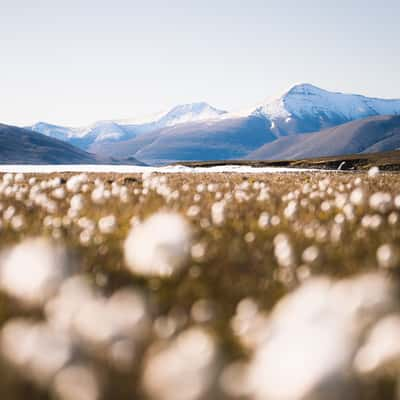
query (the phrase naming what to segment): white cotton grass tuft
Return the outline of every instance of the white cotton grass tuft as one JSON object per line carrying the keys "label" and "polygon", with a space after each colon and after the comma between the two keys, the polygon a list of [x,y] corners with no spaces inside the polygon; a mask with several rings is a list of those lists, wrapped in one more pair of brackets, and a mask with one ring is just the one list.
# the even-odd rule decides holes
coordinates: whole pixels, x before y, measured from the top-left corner
{"label": "white cotton grass tuft", "polygon": [[23,173],[18,173],[16,174],[14,179],[16,183],[22,183],[24,181],[25,177]]}
{"label": "white cotton grass tuft", "polygon": [[[396,289],[389,280],[382,275],[375,273],[340,281],[335,281],[323,277],[309,280],[294,292],[286,296],[276,305],[263,329],[263,340],[256,346],[253,357],[246,371],[246,384],[254,400],[272,399],[337,398],[344,398],[351,388],[352,381],[347,378],[352,374],[354,355],[363,343],[363,339],[371,326],[392,311],[397,309]],[[398,352],[398,346],[393,346],[393,352]]]}
{"label": "white cotton grass tuft", "polygon": [[83,209],[85,205],[85,201],[83,196],[81,194],[77,194],[73,196],[70,201],[70,206],[72,210],[79,211]]}
{"label": "white cotton grass tuft", "polygon": [[92,368],[83,364],[75,364],[62,369],[56,376],[52,386],[52,390],[57,398],[61,400],[99,400],[101,396],[101,389],[98,377]]}
{"label": "white cotton grass tuft", "polygon": [[45,323],[36,323],[26,319],[18,318],[8,321],[2,329],[0,339],[1,353],[4,359],[14,368],[18,370],[28,378],[41,385],[47,385],[58,371],[72,358],[72,344],[70,338],[62,332],[53,330],[51,326]]}
{"label": "white cotton grass tuft", "polygon": [[233,332],[244,348],[248,350],[254,350],[264,339],[267,321],[267,316],[264,312],[260,311],[256,302],[251,298],[243,298],[237,305],[235,314],[231,320],[230,324]]}
{"label": "white cotton grass tuft", "polygon": [[215,225],[219,226],[223,224],[225,219],[225,205],[226,207],[225,201],[221,201],[214,203],[211,208],[211,219],[214,225]]}
{"label": "white cotton grass tuft", "polygon": [[286,234],[281,233],[276,235],[274,239],[274,254],[276,258],[279,265],[283,267],[293,267],[296,263],[296,258],[293,247],[289,238]]}
{"label": "white cotton grass tuft", "polygon": [[370,208],[374,210],[382,213],[386,213],[391,210],[393,205],[391,193],[381,192],[377,192],[373,194],[372,194],[369,200],[369,202]]}
{"label": "white cotton grass tuft", "polygon": [[70,260],[66,251],[63,247],[44,238],[31,238],[23,241],[2,254],[0,262],[0,289],[11,297],[15,299],[24,306],[28,308],[42,306],[56,291],[70,269]]}
{"label": "white cotton grass tuft", "polygon": [[136,353],[147,337],[151,326],[149,309],[145,295],[131,287],[120,288],[109,297],[104,296],[89,280],[86,276],[77,275],[66,280],[61,286],[57,295],[46,304],[45,314],[48,324],[56,332],[63,332],[72,339],[76,348],[83,349],[85,353],[97,360],[105,361],[112,367],[120,371],[127,371],[135,360]]}
{"label": "white cotton grass tuft", "polygon": [[105,234],[109,234],[113,233],[116,229],[117,227],[117,223],[116,219],[114,215],[110,215],[101,218],[98,223],[98,226],[101,233]]}
{"label": "white cotton grass tuft", "polygon": [[375,166],[371,167],[368,171],[368,176],[371,177],[375,177],[379,175],[380,171],[379,167],[378,166]]}
{"label": "white cotton grass tuft", "polygon": [[378,322],[372,329],[363,345],[358,351],[354,360],[354,366],[356,371],[360,374],[367,375],[372,374],[379,375],[383,375],[390,369],[394,372],[399,370],[400,364],[400,343],[399,339],[400,331],[400,316],[397,314],[391,314]]}
{"label": "white cotton grass tuft", "polygon": [[78,313],[84,305],[92,301],[95,297],[95,291],[87,276],[78,275],[70,277],[63,282],[58,291],[56,296],[48,301],[44,309],[46,318],[50,325],[54,326],[55,330],[60,330],[68,332],[72,330],[72,325],[75,318]]}
{"label": "white cotton grass tuft", "polygon": [[267,228],[270,222],[270,217],[268,213],[266,212],[262,212],[259,217],[258,221],[258,225],[260,229],[264,229]]}
{"label": "white cotton grass tuft", "polygon": [[105,189],[104,191],[104,186],[100,185],[101,186],[96,186],[96,188],[92,191],[91,196],[92,202],[99,205],[102,204],[104,204],[105,200],[106,200],[104,195]]}
{"label": "white cotton grass tuft", "polygon": [[313,264],[317,263],[321,256],[321,255],[320,251],[318,247],[314,245],[308,247],[303,251],[302,255],[302,259],[304,263],[309,264]]}
{"label": "white cotton grass tuft", "polygon": [[184,267],[190,253],[192,233],[190,225],[180,214],[171,212],[157,212],[142,223],[132,228],[124,244],[124,255],[126,264],[128,268],[132,273],[145,276],[164,277],[170,276],[177,272]]}
{"label": "white cotton grass tuft", "polygon": [[[105,355],[105,351],[111,347],[118,340],[125,340],[130,343],[139,342],[145,337],[149,327],[149,319],[146,301],[140,293],[132,289],[126,288],[116,292],[109,298],[97,296],[84,303],[72,318],[72,329],[79,339],[79,340],[86,348],[94,353]],[[132,346],[126,346],[125,354],[133,350]]]}
{"label": "white cotton grass tuft", "polygon": [[400,261],[399,252],[396,247],[390,244],[382,244],[377,250],[376,256],[379,266],[383,268],[394,268],[398,266]]}
{"label": "white cotton grass tuft", "polygon": [[213,398],[213,396],[207,396],[215,377],[218,364],[218,349],[213,337],[209,335],[206,331],[200,328],[190,328],[180,334],[174,339],[166,344],[153,345],[147,354],[144,365],[142,379],[142,383],[145,390],[151,399],[160,400],[194,400],[206,398]]}
{"label": "white cotton grass tuft", "polygon": [[357,187],[351,192],[350,197],[350,201],[353,205],[357,206],[361,206],[365,204],[366,198],[366,197],[365,193],[363,189],[359,187]]}
{"label": "white cotton grass tuft", "polygon": [[78,174],[80,175],[76,175],[72,176],[67,180],[66,185],[67,190],[72,193],[76,193],[80,191],[82,184],[86,183],[88,180],[88,176],[85,174]]}

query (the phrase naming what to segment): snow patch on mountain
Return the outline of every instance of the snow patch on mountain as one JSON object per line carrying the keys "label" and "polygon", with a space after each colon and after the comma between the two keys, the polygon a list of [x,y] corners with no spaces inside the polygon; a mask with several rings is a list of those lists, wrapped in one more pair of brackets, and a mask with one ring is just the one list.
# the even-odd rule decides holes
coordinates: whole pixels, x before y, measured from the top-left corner
{"label": "snow patch on mountain", "polygon": [[173,126],[184,123],[201,121],[219,118],[222,115],[226,114],[228,112],[221,110],[217,109],[204,102],[180,105],[175,107],[162,117],[157,122],[164,127]]}
{"label": "snow patch on mountain", "polygon": [[278,98],[269,99],[264,103],[256,107],[252,114],[263,116],[271,120],[284,119],[287,123],[291,117],[304,118],[319,116],[322,118],[339,118],[345,121],[349,121],[377,115],[400,115],[400,100],[394,99],[385,99],[371,98],[359,95],[341,93],[328,91],[309,84],[299,84],[294,86]]}
{"label": "snow patch on mountain", "polygon": [[217,109],[204,102],[179,105],[166,112],[156,114],[151,117],[116,121],[112,120],[106,121],[99,121],[86,127],[71,128],[40,122],[28,128],[32,130],[53,137],[64,140],[92,138],[90,142],[113,141],[121,139],[126,139],[136,133],[143,133],[166,127],[170,127],[185,123],[203,121],[216,119],[228,112]]}
{"label": "snow patch on mountain", "polygon": [[113,139],[115,140],[121,138],[126,134],[122,127],[116,123],[112,121],[100,121],[83,130],[82,129],[81,137],[89,136],[93,136],[95,141],[100,141],[108,139]]}
{"label": "snow patch on mountain", "polygon": [[79,136],[82,129],[80,128],[73,128],[67,127],[51,124],[44,122],[39,122],[26,128],[36,132],[41,133],[47,136],[63,140],[74,137]]}

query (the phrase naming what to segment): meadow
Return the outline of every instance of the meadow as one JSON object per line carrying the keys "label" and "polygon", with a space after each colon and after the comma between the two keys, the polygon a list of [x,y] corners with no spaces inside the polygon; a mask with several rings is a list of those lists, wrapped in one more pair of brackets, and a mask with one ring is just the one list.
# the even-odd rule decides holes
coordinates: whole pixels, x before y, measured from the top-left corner
{"label": "meadow", "polygon": [[221,173],[131,174],[96,173],[4,174],[0,178],[0,398],[9,400],[55,398],[65,400],[126,399],[182,400],[245,399],[396,399],[400,390],[400,296],[399,285],[400,249],[400,181],[398,173],[380,171],[376,167],[364,172],[299,172],[260,174]]}

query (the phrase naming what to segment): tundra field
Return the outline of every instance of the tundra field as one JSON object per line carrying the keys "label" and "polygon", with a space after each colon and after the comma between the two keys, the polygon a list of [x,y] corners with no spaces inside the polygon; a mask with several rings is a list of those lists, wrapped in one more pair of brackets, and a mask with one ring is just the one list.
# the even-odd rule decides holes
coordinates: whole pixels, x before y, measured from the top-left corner
{"label": "tundra field", "polygon": [[96,173],[0,174],[0,399],[32,399],[90,400],[111,399],[197,400],[376,399],[400,399],[400,174],[380,171],[375,167],[366,172],[299,172],[264,174],[215,173],[193,174],[102,174]]}

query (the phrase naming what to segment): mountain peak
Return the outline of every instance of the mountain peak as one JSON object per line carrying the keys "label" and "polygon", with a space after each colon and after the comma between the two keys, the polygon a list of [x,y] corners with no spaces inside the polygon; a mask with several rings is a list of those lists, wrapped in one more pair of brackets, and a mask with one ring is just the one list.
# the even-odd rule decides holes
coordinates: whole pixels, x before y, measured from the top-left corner
{"label": "mountain peak", "polygon": [[52,127],[56,127],[56,125],[44,122],[45,121],[39,121],[37,122],[33,125],[31,126],[34,131],[33,127],[34,128],[41,128]]}
{"label": "mountain peak", "polygon": [[112,120],[102,120],[92,123],[89,127],[89,129],[101,128],[106,127],[113,127],[118,126],[117,122],[116,122]]}
{"label": "mountain peak", "polygon": [[192,103],[179,104],[171,108],[151,115],[116,121],[121,125],[144,125],[146,124],[159,127],[170,126],[174,124],[184,123],[209,119],[214,119],[228,112],[218,109],[205,102],[194,102]]}
{"label": "mountain peak", "polygon": [[296,94],[299,95],[310,95],[316,93],[320,93],[327,92],[327,91],[309,83],[300,83],[292,86],[289,90],[285,92],[284,96]]}
{"label": "mountain peak", "polygon": [[294,118],[304,120],[310,120],[321,121],[315,125],[315,130],[320,129],[320,124],[323,128],[327,124],[334,123],[328,121],[333,121],[337,124],[376,115],[393,115],[399,113],[400,104],[400,100],[389,100],[365,97],[365,96],[328,91],[308,83],[301,83],[293,86],[281,95],[272,99],[268,99],[263,103],[253,110],[252,114],[262,116],[272,121],[279,120],[283,120],[287,123],[291,123]]}
{"label": "mountain peak", "polygon": [[156,123],[166,126],[170,126],[182,123],[192,122],[218,118],[220,116],[227,113],[226,111],[217,109],[205,102],[197,102],[191,103],[178,105],[173,108],[160,118]]}
{"label": "mountain peak", "polygon": [[217,114],[221,114],[226,113],[226,111],[220,110],[217,109],[205,102],[195,102],[193,103],[181,104],[176,106],[171,109],[168,113],[179,112],[183,113],[182,112],[186,113],[187,112],[200,113],[204,111],[205,110],[211,110],[215,112]]}

